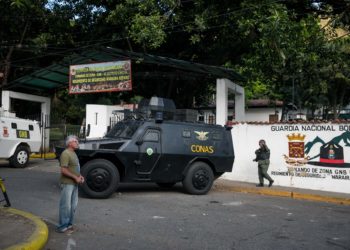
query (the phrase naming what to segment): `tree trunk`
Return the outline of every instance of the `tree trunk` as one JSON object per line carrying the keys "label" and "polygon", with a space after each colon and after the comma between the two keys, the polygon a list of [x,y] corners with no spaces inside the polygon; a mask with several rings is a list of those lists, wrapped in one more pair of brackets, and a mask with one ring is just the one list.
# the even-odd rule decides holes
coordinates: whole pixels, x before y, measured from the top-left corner
{"label": "tree trunk", "polygon": [[347,91],[346,88],[347,87],[345,87],[339,96],[338,103],[338,108],[334,119],[338,119],[342,108],[343,106],[344,99],[346,91]]}
{"label": "tree trunk", "polygon": [[7,85],[11,66],[11,61],[10,61],[14,50],[14,46],[11,46],[8,52],[4,61],[4,69],[2,82],[0,86],[2,88]]}
{"label": "tree trunk", "polygon": [[126,40],[130,51],[133,52],[133,49],[130,41],[128,37],[126,37]]}
{"label": "tree trunk", "polygon": [[[4,61],[4,72],[3,79],[0,85],[0,88],[2,88],[8,84],[8,79],[10,74],[11,68],[11,60],[15,46],[11,46],[8,52]],[[26,34],[30,24],[29,21],[26,21],[26,24],[22,32],[20,40],[18,44],[17,43],[17,47],[21,47]]]}

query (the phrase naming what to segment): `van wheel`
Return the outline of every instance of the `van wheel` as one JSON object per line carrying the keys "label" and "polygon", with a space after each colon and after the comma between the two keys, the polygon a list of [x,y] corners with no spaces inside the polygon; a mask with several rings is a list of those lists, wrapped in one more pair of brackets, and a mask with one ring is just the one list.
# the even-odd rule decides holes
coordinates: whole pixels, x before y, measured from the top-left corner
{"label": "van wheel", "polygon": [[214,179],[214,175],[212,170],[209,166],[209,165],[203,162],[194,162],[190,167],[182,183],[185,190],[187,192],[191,194],[202,195],[206,194],[211,189]]}
{"label": "van wheel", "polygon": [[29,148],[25,146],[18,146],[13,155],[9,160],[10,166],[17,168],[24,168],[27,164],[29,160]]}
{"label": "van wheel", "polygon": [[114,164],[107,160],[101,159],[96,159],[86,163],[82,168],[81,173],[84,177],[86,181],[82,184],[81,188],[85,194],[92,198],[107,198],[113,194],[116,190],[118,186],[120,181],[120,177],[119,172],[117,168]]}

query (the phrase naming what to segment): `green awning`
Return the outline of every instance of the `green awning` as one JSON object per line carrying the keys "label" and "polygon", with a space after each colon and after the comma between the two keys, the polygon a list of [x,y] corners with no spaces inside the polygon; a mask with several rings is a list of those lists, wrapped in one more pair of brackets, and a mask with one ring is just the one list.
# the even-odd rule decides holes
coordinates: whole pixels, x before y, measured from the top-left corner
{"label": "green awning", "polygon": [[[183,71],[182,75],[191,74],[195,73],[210,78],[226,78],[231,80],[241,82],[246,80],[243,77],[231,69],[229,69],[222,67],[212,66],[181,60],[160,56],[142,53],[138,53],[109,47],[102,47],[89,50],[78,52],[70,56],[66,57],[60,62],[52,65],[10,82],[4,89],[9,90],[27,92],[29,91],[44,92],[60,88],[67,88],[69,81],[69,66],[71,65],[122,60],[130,60],[135,64],[145,64],[161,66],[174,70]],[[161,75],[165,75],[163,71]]]}

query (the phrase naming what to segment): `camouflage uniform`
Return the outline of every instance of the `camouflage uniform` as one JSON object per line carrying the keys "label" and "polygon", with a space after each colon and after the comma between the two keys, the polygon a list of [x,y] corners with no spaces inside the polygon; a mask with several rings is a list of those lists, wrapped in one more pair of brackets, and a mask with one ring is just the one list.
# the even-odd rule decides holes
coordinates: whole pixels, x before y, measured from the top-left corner
{"label": "camouflage uniform", "polygon": [[259,148],[259,149],[255,151],[256,157],[257,158],[253,161],[257,161],[258,163],[258,168],[259,182],[261,186],[264,184],[264,179],[265,177],[268,181],[269,179],[270,185],[268,186],[271,186],[274,181],[273,180],[269,175],[267,172],[269,167],[270,162],[269,157],[270,159],[270,150],[267,148]]}

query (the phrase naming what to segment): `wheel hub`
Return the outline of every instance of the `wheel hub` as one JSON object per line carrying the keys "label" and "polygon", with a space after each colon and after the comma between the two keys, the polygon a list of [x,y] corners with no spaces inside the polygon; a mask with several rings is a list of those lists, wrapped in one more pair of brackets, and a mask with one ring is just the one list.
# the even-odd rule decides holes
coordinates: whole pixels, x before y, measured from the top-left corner
{"label": "wheel hub", "polygon": [[28,154],[24,151],[20,151],[17,155],[17,159],[18,163],[23,164],[25,164],[26,163],[28,158]]}
{"label": "wheel hub", "polygon": [[201,190],[206,188],[209,182],[209,176],[207,172],[208,171],[202,170],[198,170],[194,175],[192,179],[193,185],[195,188]]}
{"label": "wheel hub", "polygon": [[93,190],[97,192],[100,192],[105,190],[110,186],[111,182],[111,175],[107,170],[102,168],[97,168],[99,169],[95,169],[89,172],[87,176],[87,185]]}

